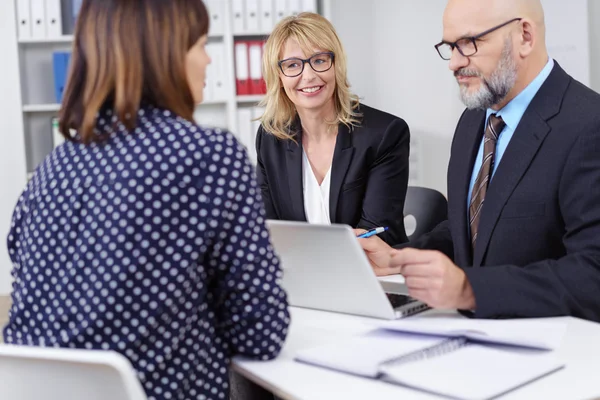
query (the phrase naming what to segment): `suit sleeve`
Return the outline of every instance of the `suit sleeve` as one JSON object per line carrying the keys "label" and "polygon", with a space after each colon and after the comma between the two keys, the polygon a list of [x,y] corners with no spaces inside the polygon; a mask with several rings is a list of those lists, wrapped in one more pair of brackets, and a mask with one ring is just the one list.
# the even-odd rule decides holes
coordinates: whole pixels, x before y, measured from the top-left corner
{"label": "suit sleeve", "polygon": [[[440,251],[453,260],[454,258],[454,252],[453,241],[451,233],[449,221],[447,220],[439,224],[430,232],[413,241],[395,246],[394,247],[398,249],[409,247],[419,249]],[[454,132],[452,143],[451,155],[463,153],[455,151],[455,142],[462,122],[467,110],[465,110],[461,115]],[[451,183],[450,169],[449,168],[447,180],[449,186]]]}
{"label": "suit sleeve", "polygon": [[264,136],[267,134],[261,126],[258,130],[256,137],[257,168],[256,170],[257,174],[257,181],[260,189],[262,200],[264,204],[266,216],[267,219],[280,219],[273,204],[268,178],[263,160],[263,151],[266,151],[263,144]]}
{"label": "suit sleeve", "polygon": [[465,272],[474,292],[476,300],[475,317],[546,317],[564,315],[570,315],[591,320],[600,321],[600,299],[598,288],[600,288],[600,156],[600,126],[596,126],[594,135],[580,137],[573,147],[564,168],[559,187],[558,195],[560,208],[565,227],[563,242],[567,254],[559,259],[541,261],[522,267],[512,265],[484,268],[467,268]]}
{"label": "suit sleeve", "polygon": [[408,240],[405,232],[403,211],[408,182],[409,168],[410,134],[408,126],[403,120],[397,118],[388,126],[378,149],[378,155],[368,174],[368,183],[364,197],[361,218],[357,225],[358,228],[369,229],[381,226],[387,226],[390,230],[378,236],[383,240],[392,245],[406,242]]}
{"label": "suit sleeve", "polygon": [[417,240],[395,246],[396,249],[407,248],[407,247],[419,249],[432,250],[436,250],[442,252],[452,260],[454,257],[453,243],[450,230],[449,221],[445,220],[439,224],[430,232],[418,238]]}

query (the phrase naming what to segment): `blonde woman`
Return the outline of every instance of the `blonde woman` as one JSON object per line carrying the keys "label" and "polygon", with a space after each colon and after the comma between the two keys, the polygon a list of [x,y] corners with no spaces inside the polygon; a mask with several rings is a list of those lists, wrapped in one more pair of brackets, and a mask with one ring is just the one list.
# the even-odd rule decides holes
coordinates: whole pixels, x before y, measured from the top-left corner
{"label": "blonde woman", "polygon": [[407,241],[403,220],[403,209],[408,180],[409,130],[404,120],[360,103],[358,97],[351,93],[347,79],[346,58],[342,45],[331,23],[322,16],[312,13],[302,13],[283,20],[275,27],[266,44],[264,58],[264,74],[268,92],[263,103],[265,110],[257,136],[258,178],[268,218],[272,219],[306,221],[320,224],[341,223],[357,228],[388,227],[387,231],[380,236],[386,243],[397,244]]}

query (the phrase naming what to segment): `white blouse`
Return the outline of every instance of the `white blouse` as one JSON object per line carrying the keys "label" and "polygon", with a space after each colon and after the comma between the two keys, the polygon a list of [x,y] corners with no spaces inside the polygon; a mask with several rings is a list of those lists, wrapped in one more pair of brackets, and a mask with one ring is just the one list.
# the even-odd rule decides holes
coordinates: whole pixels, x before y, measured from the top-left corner
{"label": "white blouse", "polygon": [[324,178],[323,182],[319,185],[306,154],[303,149],[303,193],[305,214],[309,223],[320,224],[331,224],[329,206],[331,165]]}

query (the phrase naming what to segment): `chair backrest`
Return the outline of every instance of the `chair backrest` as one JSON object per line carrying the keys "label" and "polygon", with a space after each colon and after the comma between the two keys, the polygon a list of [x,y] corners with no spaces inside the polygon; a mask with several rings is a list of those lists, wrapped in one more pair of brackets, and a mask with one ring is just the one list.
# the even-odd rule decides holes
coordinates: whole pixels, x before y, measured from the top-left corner
{"label": "chair backrest", "polygon": [[134,370],[128,360],[120,354],[112,351],[46,348],[27,346],[0,345],[0,399],[42,400],[146,400],[147,398]]}
{"label": "chair backrest", "polygon": [[404,209],[404,220],[407,234],[409,241],[413,241],[422,235],[429,232],[440,223],[447,219],[447,201],[443,194],[433,189],[414,186],[408,186]]}

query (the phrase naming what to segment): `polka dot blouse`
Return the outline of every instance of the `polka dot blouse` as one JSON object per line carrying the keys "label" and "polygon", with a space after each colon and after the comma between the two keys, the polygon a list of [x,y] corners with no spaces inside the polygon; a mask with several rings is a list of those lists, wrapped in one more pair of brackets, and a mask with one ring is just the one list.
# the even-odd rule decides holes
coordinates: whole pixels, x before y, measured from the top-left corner
{"label": "polka dot blouse", "polygon": [[68,142],[55,149],[38,168],[16,206],[8,239],[9,253],[13,263],[13,304],[3,338],[8,344],[114,350],[125,355],[135,368],[149,399],[225,399],[228,394],[228,364],[231,356],[238,354],[264,360],[276,357],[283,343],[289,322],[285,292],[280,288],[281,269],[270,243],[264,220],[264,212],[252,167],[244,149],[229,132],[201,128],[164,110],[146,106],[139,111],[137,128],[131,134],[106,110],[98,114],[97,134],[107,137],[101,144],[84,145]]}

